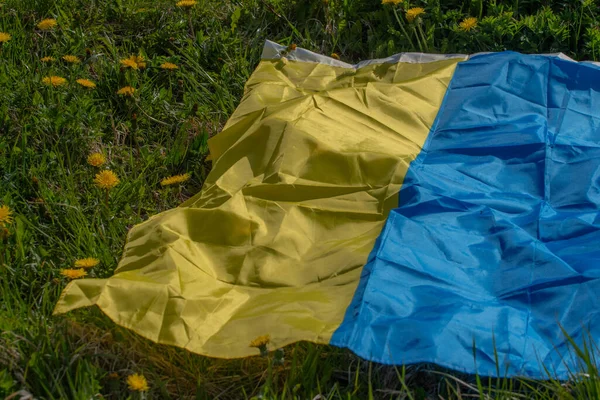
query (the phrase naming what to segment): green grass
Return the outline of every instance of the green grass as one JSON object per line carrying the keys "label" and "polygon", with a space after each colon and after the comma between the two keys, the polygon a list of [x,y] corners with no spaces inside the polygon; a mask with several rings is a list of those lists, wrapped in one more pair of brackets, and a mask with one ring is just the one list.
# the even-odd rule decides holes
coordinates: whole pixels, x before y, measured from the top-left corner
{"label": "green grass", "polygon": [[[493,398],[586,399],[599,397],[600,381],[593,357],[597,349],[590,343],[578,355],[588,376],[574,374],[570,382],[539,382],[466,376],[429,365],[394,367],[371,364],[342,349],[303,343],[285,348],[281,354],[230,361],[205,358],[173,347],[154,344],[116,325],[94,308],[54,318],[51,311],[66,281],[59,273],[77,258],[92,256],[102,260],[89,276],[109,277],[116,266],[128,228],[150,216],[177,205],[199,190],[209,170],[207,139],[217,134],[242,97],[243,86],[258,61],[265,38],[327,54],[334,52],[350,62],[424,48],[432,52],[465,53],[511,49],[526,52],[562,52],[579,60],[600,58],[600,32],[593,2],[455,0],[410,2],[427,10],[418,30],[403,19],[406,2],[394,9],[377,1],[203,0],[188,14],[174,6],[175,1],[97,0],[0,0],[0,31],[11,33],[12,39],[0,47],[0,205],[7,205],[15,212],[9,238],[0,240],[0,397],[19,392],[49,399],[136,398],[140,396],[127,390],[125,379],[131,373],[144,373],[151,386],[146,398],[240,399],[256,397],[266,399],[358,399]],[[85,162],[89,153],[101,150],[108,158],[108,166],[121,178],[121,184],[111,191],[107,206],[103,192],[92,185],[96,169]],[[193,175],[182,191],[163,189],[159,183],[164,177],[187,172]],[[134,54],[144,55],[149,65],[143,71],[122,70],[118,60]],[[462,32],[457,25],[466,16],[477,16],[480,25],[473,32]],[[70,82],[64,87],[50,88],[42,84],[43,76],[60,75]],[[42,18],[57,18],[58,28],[48,33],[34,28]],[[138,88],[131,101],[115,94],[125,84]],[[82,89],[73,81],[85,77],[97,83],[95,90]],[[84,62],[70,66],[60,59],[67,54],[79,56]],[[168,60],[181,68],[169,73],[158,66]],[[39,59],[51,55],[58,60],[47,65]]]}

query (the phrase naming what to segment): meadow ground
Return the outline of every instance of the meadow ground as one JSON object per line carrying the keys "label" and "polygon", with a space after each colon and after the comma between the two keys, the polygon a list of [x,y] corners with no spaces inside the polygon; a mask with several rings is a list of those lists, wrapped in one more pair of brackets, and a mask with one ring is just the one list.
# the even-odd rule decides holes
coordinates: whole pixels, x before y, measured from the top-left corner
{"label": "meadow ground", "polygon": [[[455,53],[510,50],[534,53],[563,52],[576,59],[598,59],[600,55],[600,30],[594,1],[539,1],[426,0],[410,2],[370,0],[313,0],[309,1],[257,0],[187,2],[136,0],[0,0],[0,397],[61,399],[130,398],[262,399],[467,398],[599,398],[600,382],[593,358],[594,348],[580,349],[588,369],[567,382],[490,379],[462,375],[427,365],[393,368],[368,363],[342,349],[301,343],[263,357],[227,361],[206,358],[175,348],[154,344],[115,325],[94,307],[53,318],[52,309],[77,259],[92,257],[100,262],[86,273],[92,277],[110,277],[118,261],[128,228],[150,216],[175,206],[199,190],[211,166],[206,139],[217,134],[242,97],[243,86],[258,61],[265,39],[300,46],[350,62],[408,51]],[[133,373],[145,376],[148,391],[131,390],[130,386],[144,388],[144,381],[126,382]],[[95,178],[98,171],[111,169],[120,182],[110,189],[113,177]],[[173,185],[160,185],[164,177],[189,174]],[[410,23],[405,11],[420,6],[423,12]]]}

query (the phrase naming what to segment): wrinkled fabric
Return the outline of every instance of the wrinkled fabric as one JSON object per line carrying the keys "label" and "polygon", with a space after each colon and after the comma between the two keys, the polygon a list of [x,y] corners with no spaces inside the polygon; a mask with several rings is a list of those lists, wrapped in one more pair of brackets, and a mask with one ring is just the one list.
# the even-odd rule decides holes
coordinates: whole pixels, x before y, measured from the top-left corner
{"label": "wrinkled fabric", "polygon": [[595,65],[562,60],[557,57],[531,56],[507,52],[475,56],[458,66],[434,126],[421,153],[411,165],[399,194],[399,205],[392,212],[362,274],[361,281],[345,319],[332,338],[332,344],[348,347],[365,358],[391,364],[430,362],[466,372],[488,375],[565,378],[582,369],[579,360],[560,327],[578,344],[600,337],[600,212],[600,69]]}
{"label": "wrinkled fabric", "polygon": [[130,230],[121,261],[113,276],[107,279],[86,279],[73,281],[66,287],[54,311],[60,314],[79,307],[96,305],[115,322],[157,342],[179,346],[198,353],[218,357],[240,357],[259,353],[248,344],[258,336],[270,334],[272,348],[303,340],[327,343],[342,321],[359,282],[361,271],[391,209],[398,204],[398,194],[410,162],[418,155],[434,121],[457,63],[465,57],[436,57],[424,63],[405,62],[373,63],[360,67],[335,65],[280,58],[262,60],[247,83],[244,97],[222,132],[208,142],[214,164],[201,192],[177,208],[155,216]]}
{"label": "wrinkled fabric", "polygon": [[177,208],[155,216],[130,230],[122,259],[112,278],[75,280],[66,287],[56,307],[56,314],[95,304],[115,322],[157,342],[179,346],[201,354],[227,358],[258,354],[247,345],[258,336],[271,335],[271,349],[301,340],[345,346],[368,360],[391,364],[434,363],[457,370],[491,376],[565,377],[582,368],[562,329],[577,343],[600,336],[599,300],[600,252],[600,68],[592,63],[578,63],[559,55],[525,55],[509,52],[462,56],[403,54],[352,65],[304,50],[287,52],[285,47],[267,42],[262,60],[247,83],[244,97],[222,132],[208,142],[215,164],[201,192]]}

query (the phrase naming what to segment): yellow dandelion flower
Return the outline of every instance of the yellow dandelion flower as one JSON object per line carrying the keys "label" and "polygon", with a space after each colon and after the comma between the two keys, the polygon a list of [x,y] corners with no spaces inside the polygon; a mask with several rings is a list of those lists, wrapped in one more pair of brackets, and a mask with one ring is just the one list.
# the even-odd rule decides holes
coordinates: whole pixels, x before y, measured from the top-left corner
{"label": "yellow dandelion flower", "polygon": [[184,8],[190,8],[196,5],[197,2],[194,0],[182,0],[178,2],[177,1],[176,6]]}
{"label": "yellow dandelion flower", "polygon": [[414,7],[406,11],[406,18],[409,22],[413,22],[417,17],[423,14],[425,14],[425,10],[423,8],[419,7]]}
{"label": "yellow dandelion flower", "polygon": [[142,69],[146,68],[146,63],[143,57],[141,56],[132,56],[131,59],[133,59],[136,63],[139,69]]}
{"label": "yellow dandelion flower", "polygon": [[266,335],[260,336],[250,342],[249,347],[259,348],[264,347],[266,347],[269,342],[270,344],[270,335]]}
{"label": "yellow dandelion flower", "polygon": [[61,269],[60,273],[64,276],[70,279],[76,279],[81,278],[87,275],[86,271],[82,269]]}
{"label": "yellow dandelion flower", "polygon": [[108,190],[113,188],[118,185],[120,181],[118,177],[117,177],[115,173],[109,170],[105,170],[100,172],[95,175],[94,182],[96,186],[102,189]]}
{"label": "yellow dandelion flower", "polygon": [[42,79],[42,82],[47,85],[55,87],[61,86],[66,84],[66,79],[61,77],[55,76],[49,76]]}
{"label": "yellow dandelion flower", "polygon": [[86,79],[77,79],[76,82],[80,85],[87,88],[95,88],[96,86],[96,84],[90,80]]}
{"label": "yellow dandelion flower", "polygon": [[11,35],[7,33],[3,32],[0,32],[0,43],[5,43],[11,40]]}
{"label": "yellow dandelion flower", "polygon": [[76,56],[72,55],[66,55],[62,57],[63,60],[69,63],[76,64],[81,62],[80,58]]}
{"label": "yellow dandelion flower", "polygon": [[169,62],[166,62],[162,64],[159,66],[163,69],[170,70],[174,70],[179,68],[177,65]]}
{"label": "yellow dandelion flower", "polygon": [[164,179],[159,183],[163,186],[166,186],[185,182],[185,181],[189,180],[191,175],[188,173],[184,173],[186,174],[172,176]]}
{"label": "yellow dandelion flower", "polygon": [[127,381],[128,386],[130,390],[135,391],[144,392],[149,390],[149,387],[146,379],[143,375],[139,374],[135,374],[128,376]]}
{"label": "yellow dandelion flower", "polygon": [[92,166],[97,167],[101,166],[106,163],[106,157],[101,153],[97,152],[90,154],[87,158],[87,163]]}
{"label": "yellow dandelion flower", "polygon": [[48,56],[41,58],[40,61],[46,63],[47,63],[55,61],[55,58],[50,56]]}
{"label": "yellow dandelion flower", "polygon": [[380,4],[392,4],[396,5],[403,2],[403,0],[382,0],[382,3]]}
{"label": "yellow dandelion flower", "polygon": [[459,24],[460,29],[464,31],[469,31],[477,26],[477,18],[474,17],[470,17],[465,19]]}
{"label": "yellow dandelion flower", "polygon": [[340,60],[340,56],[336,53],[332,53],[331,56],[331,58],[338,60]]}
{"label": "yellow dandelion flower", "polygon": [[53,28],[57,25],[57,21],[54,19],[45,19],[43,20],[37,24],[38,29],[43,30],[49,30]]}
{"label": "yellow dandelion flower", "polygon": [[8,206],[4,205],[0,207],[0,226],[8,225],[13,222],[12,221],[12,212],[11,210]]}
{"label": "yellow dandelion flower", "polygon": [[117,94],[120,95],[131,97],[132,97],[136,89],[132,87],[128,86],[122,88],[117,91]]}
{"label": "yellow dandelion flower", "polygon": [[89,258],[78,259],[74,262],[75,267],[84,268],[92,268],[96,266],[100,263],[99,259],[88,257]]}
{"label": "yellow dandelion flower", "polygon": [[129,59],[126,59],[120,60],[120,63],[125,67],[131,68],[137,70],[138,68],[137,63],[131,59],[127,58]]}
{"label": "yellow dandelion flower", "polygon": [[120,60],[120,63],[125,67],[131,68],[135,70],[140,69],[142,69],[146,67],[146,62],[145,62],[143,57],[141,56],[137,56],[133,55],[128,58]]}

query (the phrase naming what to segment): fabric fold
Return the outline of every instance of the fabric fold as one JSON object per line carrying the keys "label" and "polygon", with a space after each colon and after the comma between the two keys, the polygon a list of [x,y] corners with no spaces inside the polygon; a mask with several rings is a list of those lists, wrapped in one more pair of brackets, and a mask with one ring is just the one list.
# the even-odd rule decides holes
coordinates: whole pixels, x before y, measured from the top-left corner
{"label": "fabric fold", "polygon": [[179,346],[200,354],[228,358],[257,354],[248,344],[258,336],[269,334],[274,347],[305,340],[326,344],[341,323],[359,282],[362,269],[391,209],[397,204],[400,187],[411,161],[417,157],[430,130],[458,62],[466,57],[424,57],[425,64],[412,57],[408,63],[399,58],[355,67],[340,63],[323,63],[298,48],[298,58],[289,57],[287,62],[267,57],[261,61],[247,83],[243,99],[221,132],[208,141],[214,161],[202,191],[178,207],[155,216],[131,229],[115,275],[102,281],[84,279],[70,284],[56,306],[56,314],[95,304],[115,322],[157,342]]}

